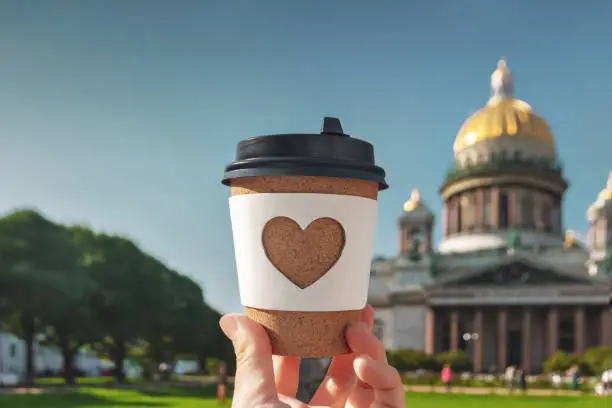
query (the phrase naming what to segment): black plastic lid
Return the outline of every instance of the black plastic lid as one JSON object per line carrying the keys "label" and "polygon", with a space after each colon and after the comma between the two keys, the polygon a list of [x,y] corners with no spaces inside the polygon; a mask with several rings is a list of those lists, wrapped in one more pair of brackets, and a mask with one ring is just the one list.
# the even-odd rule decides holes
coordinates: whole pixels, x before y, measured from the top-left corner
{"label": "black plastic lid", "polygon": [[326,117],[323,121],[321,134],[286,134],[262,136],[247,139],[240,142],[237,147],[236,161],[226,167],[222,183],[229,186],[231,179],[245,177],[270,176],[317,176],[359,179],[378,182],[380,191],[388,188],[385,178],[385,170],[375,165],[373,146],[369,143],[349,136],[344,133],[339,119]]}

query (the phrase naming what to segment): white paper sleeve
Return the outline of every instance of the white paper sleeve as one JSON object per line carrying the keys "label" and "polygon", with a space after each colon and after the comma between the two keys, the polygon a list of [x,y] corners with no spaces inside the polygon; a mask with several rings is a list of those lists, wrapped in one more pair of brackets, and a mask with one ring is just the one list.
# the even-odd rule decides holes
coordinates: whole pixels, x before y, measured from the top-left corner
{"label": "white paper sleeve", "polygon": [[[377,200],[353,196],[303,193],[269,193],[232,196],[229,201],[241,302],[247,307],[271,310],[298,311],[338,311],[362,309],[366,306],[377,216]],[[282,216],[292,218],[303,230],[316,219],[326,217],[333,218],[341,224],[345,233],[345,245],[339,259],[323,277],[307,288],[302,289],[296,286],[271,264],[265,252],[262,239],[263,228],[270,219]]]}

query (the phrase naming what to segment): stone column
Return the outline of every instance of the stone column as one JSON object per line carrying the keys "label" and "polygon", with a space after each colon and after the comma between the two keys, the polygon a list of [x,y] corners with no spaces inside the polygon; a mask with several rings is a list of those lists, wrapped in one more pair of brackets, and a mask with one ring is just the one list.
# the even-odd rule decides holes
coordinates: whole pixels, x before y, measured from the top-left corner
{"label": "stone column", "polygon": [[499,188],[493,187],[491,190],[491,227],[495,229],[499,228]]}
{"label": "stone column", "polygon": [[585,316],[585,311],[583,307],[578,307],[574,313],[574,343],[575,353],[582,354],[585,350],[586,325]]}
{"label": "stone column", "polygon": [[457,310],[453,309],[450,315],[450,351],[454,351],[458,350],[459,346],[459,335],[460,337],[459,328],[459,314]]}
{"label": "stone column", "polygon": [[532,349],[532,345],[531,341],[532,333],[532,314],[531,310],[527,308],[528,309],[523,310],[522,323],[522,347],[523,351],[522,356],[522,367],[528,374],[531,370],[532,356],[531,357]]}
{"label": "stone column", "polygon": [[607,306],[602,309],[601,316],[601,345],[612,345],[612,306]]}
{"label": "stone column", "polygon": [[449,227],[448,223],[449,219],[448,203],[444,203],[442,211],[442,236],[445,237],[448,235]]}
{"label": "stone column", "polygon": [[447,223],[446,221],[447,227],[447,235],[451,235],[455,233],[456,231],[456,211],[454,205],[455,204],[455,200],[453,199],[449,199],[446,203]]}
{"label": "stone column", "polygon": [[547,347],[546,352],[549,358],[556,352],[558,348],[559,328],[559,316],[558,311],[555,307],[551,307],[548,311],[547,316]]}
{"label": "stone column", "polygon": [[426,352],[429,356],[436,352],[435,347],[436,340],[435,333],[436,320],[435,319],[435,311],[429,307],[426,314]]}
{"label": "stone column", "polygon": [[473,328],[473,333],[477,334],[478,338],[473,341],[473,347],[474,353],[473,362],[474,372],[478,373],[482,372],[482,345],[484,340],[483,333],[483,313],[481,309],[477,309],[474,315]]}
{"label": "stone column", "polygon": [[508,338],[507,325],[507,309],[501,309],[498,313],[497,319],[498,337],[498,368],[500,372],[504,372],[507,362],[507,342]]}

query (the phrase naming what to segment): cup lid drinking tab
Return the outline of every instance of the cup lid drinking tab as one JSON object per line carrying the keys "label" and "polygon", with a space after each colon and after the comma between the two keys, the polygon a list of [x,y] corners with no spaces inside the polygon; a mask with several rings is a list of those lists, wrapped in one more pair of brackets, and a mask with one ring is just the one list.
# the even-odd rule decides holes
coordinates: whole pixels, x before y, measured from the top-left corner
{"label": "cup lid drinking tab", "polygon": [[368,142],[351,137],[344,132],[338,118],[324,117],[321,134],[282,134],[259,136],[240,141],[237,147],[236,160],[226,167],[222,183],[229,186],[231,179],[245,177],[272,176],[315,176],[359,179],[377,182],[381,191],[388,188],[385,178],[385,171],[380,167],[375,165],[373,146]]}

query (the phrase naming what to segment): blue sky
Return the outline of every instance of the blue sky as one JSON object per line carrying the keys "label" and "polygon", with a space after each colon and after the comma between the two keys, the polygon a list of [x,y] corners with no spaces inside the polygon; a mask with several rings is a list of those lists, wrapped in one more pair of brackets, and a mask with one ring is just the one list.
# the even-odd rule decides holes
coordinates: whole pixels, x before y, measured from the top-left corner
{"label": "blue sky", "polygon": [[466,117],[484,104],[489,96],[489,77],[500,57],[506,57],[514,73],[516,96],[527,101],[552,126],[571,186],[563,205],[566,227],[586,231],[585,211],[603,185],[612,166],[612,128],[609,97],[612,86],[611,18],[612,3],[601,0],[579,6],[577,2],[463,0],[409,1],[185,0],[177,1],[139,0],[0,0],[0,211],[25,206],[36,207],[56,221],[86,223],[100,230],[125,234],[169,264],[201,282],[209,302],[224,312],[240,310],[227,205],[228,189],[219,183],[224,166],[233,159],[236,143],[245,137],[278,132],[319,131],[322,116],[339,116],[347,133],[374,143],[378,163],[387,170],[391,189],[381,195],[376,252],[393,256],[398,248],[396,221],[412,188],[417,187],[435,212],[441,211],[438,189],[451,162],[453,138]]}

